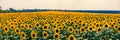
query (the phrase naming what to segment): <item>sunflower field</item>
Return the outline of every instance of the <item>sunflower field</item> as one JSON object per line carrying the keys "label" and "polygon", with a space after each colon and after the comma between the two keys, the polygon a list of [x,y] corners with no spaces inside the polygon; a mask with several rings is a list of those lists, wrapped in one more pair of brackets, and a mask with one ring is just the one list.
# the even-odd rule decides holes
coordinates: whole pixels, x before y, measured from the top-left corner
{"label": "sunflower field", "polygon": [[0,16],[0,40],[120,40],[120,15],[118,14],[108,14],[100,13],[102,14],[96,13],[90,13],[74,12],[63,12],[53,11],[49,12],[50,11],[46,12],[31,12],[15,13],[1,13]]}

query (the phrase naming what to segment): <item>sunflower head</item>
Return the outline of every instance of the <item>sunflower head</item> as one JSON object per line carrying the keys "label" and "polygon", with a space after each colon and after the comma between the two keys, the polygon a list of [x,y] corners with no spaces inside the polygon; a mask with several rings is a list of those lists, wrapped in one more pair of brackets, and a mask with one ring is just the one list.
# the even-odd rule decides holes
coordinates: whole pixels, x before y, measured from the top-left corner
{"label": "sunflower head", "polygon": [[10,30],[9,29],[6,25],[4,28],[4,33],[6,33]]}
{"label": "sunflower head", "polygon": [[108,29],[109,27],[108,23],[107,25],[106,23],[104,26],[105,29]]}
{"label": "sunflower head", "polygon": [[110,36],[106,35],[104,37],[105,40],[108,39],[110,38],[108,37]]}
{"label": "sunflower head", "polygon": [[79,34],[79,30],[75,29],[74,32],[74,34]]}
{"label": "sunflower head", "polygon": [[53,36],[54,39],[59,39],[60,37],[61,36],[57,33],[56,32]]}
{"label": "sunflower head", "polygon": [[93,27],[91,26],[89,26],[88,29],[89,32],[92,32],[93,31]]}
{"label": "sunflower head", "polygon": [[68,40],[77,40],[74,35],[73,36],[72,34],[68,36]]}
{"label": "sunflower head", "polygon": [[20,34],[20,29],[18,28],[16,28],[15,31],[17,34]]}
{"label": "sunflower head", "polygon": [[24,24],[20,25],[21,30],[22,29],[25,29],[26,28]]}
{"label": "sunflower head", "polygon": [[55,28],[54,31],[54,32],[59,34],[60,33],[60,29],[59,28]]}
{"label": "sunflower head", "polygon": [[119,27],[116,29],[118,33],[119,31],[120,33],[120,27]]}
{"label": "sunflower head", "polygon": [[48,39],[49,34],[48,33],[44,31],[42,34],[44,36],[42,37],[46,39],[47,37]]}
{"label": "sunflower head", "polygon": [[20,35],[22,39],[26,39],[26,37],[27,37],[25,32],[21,32],[21,35]]}
{"label": "sunflower head", "polygon": [[81,27],[80,30],[80,32],[85,33],[83,32],[87,32],[86,31],[85,27]]}
{"label": "sunflower head", "polygon": [[50,26],[49,25],[45,25],[41,28],[44,30],[49,30],[50,28]]}
{"label": "sunflower head", "polygon": [[32,30],[31,34],[31,38],[36,39],[37,37],[37,32],[34,30]]}
{"label": "sunflower head", "polygon": [[67,29],[69,33],[73,33],[74,30],[73,27],[69,26],[71,27],[67,27],[69,28]]}
{"label": "sunflower head", "polygon": [[98,32],[102,32],[102,31],[101,27],[97,27],[99,28],[96,28],[97,33]]}

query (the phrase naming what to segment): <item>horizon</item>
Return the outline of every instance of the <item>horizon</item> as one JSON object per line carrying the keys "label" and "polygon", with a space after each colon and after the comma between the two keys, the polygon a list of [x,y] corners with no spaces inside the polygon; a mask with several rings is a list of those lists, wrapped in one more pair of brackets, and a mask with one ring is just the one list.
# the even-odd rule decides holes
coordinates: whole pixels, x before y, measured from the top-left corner
{"label": "horizon", "polygon": [[0,5],[4,11],[5,10],[11,8],[18,9],[16,10],[21,9],[57,9],[66,10],[64,9],[69,10],[120,10],[120,4],[119,6],[120,2],[119,4],[120,0],[90,0],[92,1],[88,0],[50,0],[52,1],[48,0],[0,0]]}

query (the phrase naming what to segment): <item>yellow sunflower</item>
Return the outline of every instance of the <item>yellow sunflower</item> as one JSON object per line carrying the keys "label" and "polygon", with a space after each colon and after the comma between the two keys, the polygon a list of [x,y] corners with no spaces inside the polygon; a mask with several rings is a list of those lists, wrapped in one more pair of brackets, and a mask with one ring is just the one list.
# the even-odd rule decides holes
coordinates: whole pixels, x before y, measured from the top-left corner
{"label": "yellow sunflower", "polygon": [[88,29],[89,32],[92,32],[93,31],[93,27],[91,26],[89,26]]}
{"label": "yellow sunflower", "polygon": [[110,36],[106,35],[104,36],[105,40],[109,39],[109,37]]}
{"label": "yellow sunflower", "polygon": [[55,28],[54,31],[54,32],[59,34],[60,33],[60,29],[59,28]]}
{"label": "yellow sunflower", "polygon": [[17,34],[20,34],[20,29],[18,28],[16,28],[15,31]]}
{"label": "yellow sunflower", "polygon": [[107,28],[108,30],[109,26],[108,24],[104,24],[104,26],[103,26],[106,30]]}
{"label": "yellow sunflower", "polygon": [[101,27],[97,27],[96,30],[98,32],[102,32],[102,31]]}
{"label": "yellow sunflower", "polygon": [[41,28],[44,30],[49,30],[50,25],[49,27],[49,25],[45,25]]}
{"label": "yellow sunflower", "polygon": [[44,39],[45,37],[45,39],[48,38],[49,34],[47,32],[43,32],[42,34]]}
{"label": "yellow sunflower", "polygon": [[34,30],[32,30],[31,34],[31,38],[36,39],[37,37],[37,32]]}
{"label": "yellow sunflower", "polygon": [[75,29],[74,32],[74,34],[79,34],[79,30]]}
{"label": "yellow sunflower", "polygon": [[58,39],[60,38],[60,35],[57,33],[56,32],[53,36],[53,38]]}
{"label": "yellow sunflower", "polygon": [[80,32],[85,33],[83,32],[87,32],[86,31],[85,27],[81,27],[80,30]]}
{"label": "yellow sunflower", "polygon": [[10,30],[9,29],[6,25],[4,28],[4,33],[6,33]]}
{"label": "yellow sunflower", "polygon": [[67,27],[69,28],[67,29],[69,33],[73,33],[74,30],[73,27],[69,26],[71,27]]}
{"label": "yellow sunflower", "polygon": [[26,37],[27,37],[25,32],[21,32],[21,35],[20,35],[22,39],[26,39]]}
{"label": "yellow sunflower", "polygon": [[73,36],[72,34],[68,36],[68,40],[77,40],[74,35]]}
{"label": "yellow sunflower", "polygon": [[10,25],[10,29],[13,30],[15,29],[15,26],[14,25]]}
{"label": "yellow sunflower", "polygon": [[117,30],[117,32],[120,32],[120,27],[118,27]]}
{"label": "yellow sunflower", "polygon": [[78,28],[78,25],[76,24],[74,24],[74,28]]}
{"label": "yellow sunflower", "polygon": [[26,28],[24,24],[21,24],[20,27],[21,29],[25,29]]}

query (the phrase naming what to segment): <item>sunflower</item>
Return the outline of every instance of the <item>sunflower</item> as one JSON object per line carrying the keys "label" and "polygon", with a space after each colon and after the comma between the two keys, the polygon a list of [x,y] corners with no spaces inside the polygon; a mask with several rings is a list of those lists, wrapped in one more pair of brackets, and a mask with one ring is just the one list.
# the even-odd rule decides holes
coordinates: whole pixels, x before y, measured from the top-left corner
{"label": "sunflower", "polygon": [[60,35],[57,33],[56,32],[53,36],[53,38],[58,39],[60,38]]}
{"label": "sunflower", "polygon": [[63,26],[59,26],[59,29],[62,30],[63,28]]}
{"label": "sunflower", "polygon": [[53,27],[53,29],[57,28],[57,25],[54,24]]}
{"label": "sunflower", "polygon": [[50,25],[49,27],[49,25],[45,25],[41,28],[44,30],[49,30]]}
{"label": "sunflower", "polygon": [[32,25],[30,23],[28,26],[29,31],[30,30],[32,30]]}
{"label": "sunflower", "polygon": [[120,27],[119,27],[116,29],[118,33],[119,31],[120,33]]}
{"label": "sunflower", "polygon": [[82,22],[81,26],[86,27],[87,23],[86,22]]}
{"label": "sunflower", "polygon": [[74,24],[74,28],[78,28],[78,25],[76,24]]}
{"label": "sunflower", "polygon": [[108,24],[104,24],[104,26],[103,26],[106,30],[107,28],[108,30],[109,26]]}
{"label": "sunflower", "polygon": [[114,29],[117,29],[119,26],[118,25],[114,25]]}
{"label": "sunflower", "polygon": [[60,29],[58,28],[56,28],[54,29],[55,33],[59,33],[58,34],[60,33]]}
{"label": "sunflower", "polygon": [[88,29],[89,32],[92,32],[93,31],[93,27],[91,26],[89,26]]}
{"label": "sunflower", "polygon": [[37,37],[37,32],[34,30],[32,30],[31,34],[31,38],[36,39]]}
{"label": "sunflower", "polygon": [[17,34],[20,34],[20,29],[18,28],[16,28],[15,31]]}
{"label": "sunflower", "polygon": [[25,29],[26,28],[24,24],[20,25],[21,30],[22,29]]}
{"label": "sunflower", "polygon": [[10,29],[13,30],[15,29],[15,26],[14,25],[10,25]]}
{"label": "sunflower", "polygon": [[74,34],[79,34],[79,30],[75,29],[74,32]]}
{"label": "sunflower", "polygon": [[4,28],[4,33],[6,33],[10,30],[9,29],[6,25]]}
{"label": "sunflower", "polygon": [[26,39],[26,37],[27,37],[25,32],[21,32],[21,35],[20,35],[22,39]]}
{"label": "sunflower", "polygon": [[95,27],[100,27],[100,24],[97,23]]}
{"label": "sunflower", "polygon": [[39,28],[41,27],[39,23],[37,23],[35,24],[36,28],[40,29]]}
{"label": "sunflower", "polygon": [[42,34],[44,39],[45,37],[45,39],[49,37],[47,36],[49,36],[47,32],[43,32]]}
{"label": "sunflower", "polygon": [[66,26],[63,26],[63,30],[66,30],[67,29]]}
{"label": "sunflower", "polygon": [[85,27],[81,27],[80,30],[80,32],[85,33],[83,32],[87,32],[86,31]]}
{"label": "sunflower", "polygon": [[69,28],[67,29],[69,33],[73,33],[74,30],[73,27],[69,26],[71,27],[67,27]]}
{"label": "sunflower", "polygon": [[106,35],[104,36],[105,40],[108,39],[110,38],[108,37],[110,36]]}
{"label": "sunflower", "polygon": [[68,36],[68,40],[77,40],[74,35],[73,36],[72,34]]}
{"label": "sunflower", "polygon": [[71,24],[71,21],[70,20],[66,20],[67,25],[68,24]]}
{"label": "sunflower", "polygon": [[99,28],[96,28],[97,33],[98,32],[102,32],[102,31],[101,27],[97,27]]}

